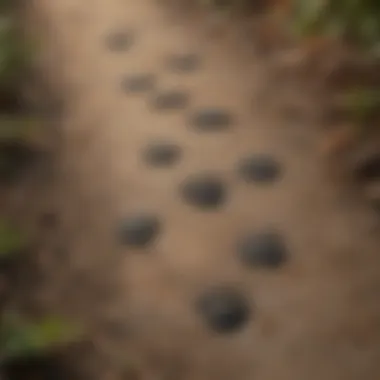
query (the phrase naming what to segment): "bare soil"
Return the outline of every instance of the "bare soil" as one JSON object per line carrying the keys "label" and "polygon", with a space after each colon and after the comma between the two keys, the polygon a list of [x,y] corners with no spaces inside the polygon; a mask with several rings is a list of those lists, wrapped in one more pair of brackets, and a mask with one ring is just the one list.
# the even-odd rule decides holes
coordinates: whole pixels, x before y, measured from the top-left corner
{"label": "bare soil", "polygon": [[[24,216],[34,221],[45,215],[37,230],[32,232],[38,246],[38,264],[41,269],[36,296],[37,303],[81,322],[89,339],[88,354],[73,352],[74,359],[94,379],[178,379],[339,380],[371,380],[380,377],[380,293],[379,216],[353,192],[331,180],[319,145],[320,131],[314,120],[289,121],[283,114],[260,103],[264,69],[235,28],[216,29],[205,19],[193,15],[191,22],[152,0],[67,0],[63,1],[33,0],[33,16],[42,32],[43,52],[41,62],[46,78],[60,96],[53,115],[56,135],[43,188],[35,187],[35,201]],[[241,235],[275,231],[285,248],[265,249],[261,256],[253,246],[242,254]],[[175,154],[160,154],[147,163],[144,155],[148,146],[159,141],[175,147]],[[194,120],[200,109],[219,111],[202,123]],[[240,163],[252,156],[250,170],[243,170]],[[192,55],[182,66],[173,56]],[[12,197],[23,195],[13,191]]]}

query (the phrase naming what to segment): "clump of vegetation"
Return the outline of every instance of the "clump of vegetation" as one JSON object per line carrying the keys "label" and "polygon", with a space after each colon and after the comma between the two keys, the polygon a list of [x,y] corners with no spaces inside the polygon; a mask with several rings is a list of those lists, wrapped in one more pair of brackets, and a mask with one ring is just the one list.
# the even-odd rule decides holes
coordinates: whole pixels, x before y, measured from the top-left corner
{"label": "clump of vegetation", "polygon": [[[22,373],[20,378],[31,378],[36,375],[30,372],[30,360],[34,361],[38,358],[40,366],[48,366],[56,349],[76,340],[78,332],[60,318],[49,316],[32,320],[27,316],[15,310],[12,300],[13,282],[21,263],[30,252],[30,243],[27,237],[15,226],[8,221],[6,216],[1,209],[0,222],[0,378],[7,380],[19,379],[20,368],[29,368]],[[29,67],[30,52],[26,46],[16,22],[15,0],[10,1],[0,0],[0,189],[10,184],[35,157],[34,149],[28,143],[30,123],[27,106],[22,98],[24,74]]]}
{"label": "clump of vegetation", "polygon": [[[328,84],[334,84],[337,91],[334,95],[333,105],[345,111],[350,119],[359,124],[378,124],[380,120],[379,115],[380,97],[380,3],[375,0],[348,0],[344,1],[334,0],[292,0],[289,15],[289,26],[296,36],[302,39],[318,38],[320,42],[326,44],[334,42],[334,47],[340,45],[346,54],[341,54],[341,60],[335,69],[327,75]],[[326,59],[323,55],[320,59]]]}
{"label": "clump of vegetation", "polygon": [[33,162],[36,153],[31,145],[27,142],[31,128],[33,119],[23,98],[24,84],[25,78],[28,71],[31,56],[29,46],[25,43],[20,25],[16,23],[17,9],[17,1],[13,2],[2,0],[0,3],[0,184],[9,183],[18,178],[23,169]]}
{"label": "clump of vegetation", "polygon": [[[306,53],[311,53],[309,57],[315,70],[317,60],[325,69],[319,67],[317,71],[306,69],[310,80],[319,85],[324,84],[326,91],[322,96],[324,103],[329,103],[330,108],[336,109],[335,114],[345,115],[347,119],[361,126],[365,125],[378,126],[380,122],[380,2],[376,0],[191,0],[183,2],[195,4],[226,13],[239,11],[245,15],[260,17],[255,19],[261,26],[258,33],[263,35],[259,38],[271,40],[262,42],[275,47],[281,46],[282,42],[278,44],[272,40],[280,40],[295,45]],[[301,55],[304,66],[309,62],[305,55]],[[336,60],[334,65],[327,65],[326,61],[331,62],[333,56]],[[297,81],[297,72],[291,79]],[[301,80],[305,86],[305,76]],[[330,109],[328,113],[334,113]],[[261,15],[265,16],[263,21]]]}
{"label": "clump of vegetation", "polygon": [[7,312],[2,317],[2,322],[0,330],[0,365],[10,360],[37,355],[45,352],[63,344],[68,343],[77,338],[78,332],[73,327],[63,323],[62,318],[49,316],[35,323],[30,322],[16,313]]}
{"label": "clump of vegetation", "polygon": [[0,111],[2,115],[6,114],[21,113],[22,109],[21,98],[21,89],[23,77],[28,67],[29,59],[29,52],[22,35],[20,27],[15,23],[15,5],[8,2],[1,2],[0,5]]}
{"label": "clump of vegetation", "polygon": [[7,223],[3,220],[0,220],[0,268],[2,262],[10,258],[13,258],[15,254],[22,251],[26,246],[26,240],[24,236],[16,229],[11,227],[11,225]]}
{"label": "clump of vegetation", "polygon": [[331,37],[338,38],[347,43],[354,44],[358,49],[370,51],[375,56],[380,53],[380,3],[375,0],[349,0],[345,1],[341,0],[313,0],[309,1],[297,0],[293,0],[291,8],[291,19],[293,22],[292,28],[303,36],[308,35],[322,35],[326,37]]}
{"label": "clump of vegetation", "polygon": [[[15,372],[27,372],[20,378],[28,378],[28,373],[32,370],[40,373],[45,371],[47,366],[51,366],[51,362],[55,360],[60,350],[68,344],[75,342],[80,336],[80,331],[59,317],[49,315],[32,321],[20,313],[10,309],[10,302],[12,295],[13,277],[17,277],[17,271],[28,250],[29,243],[27,237],[18,229],[4,219],[0,221],[0,375],[7,380],[13,380]],[[36,369],[36,360],[38,364]]]}

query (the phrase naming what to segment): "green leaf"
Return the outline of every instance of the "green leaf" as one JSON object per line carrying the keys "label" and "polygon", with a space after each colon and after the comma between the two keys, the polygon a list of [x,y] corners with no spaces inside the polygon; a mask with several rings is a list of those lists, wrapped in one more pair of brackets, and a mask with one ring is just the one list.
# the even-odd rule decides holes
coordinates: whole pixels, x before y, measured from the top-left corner
{"label": "green leaf", "polygon": [[350,113],[352,117],[358,121],[363,121],[376,110],[380,108],[380,90],[360,89],[356,89],[347,92],[339,97],[339,103],[346,111]]}
{"label": "green leaf", "polygon": [[12,313],[8,313],[3,319],[0,332],[0,343],[1,357],[5,360],[16,357],[20,357],[33,354],[38,354],[55,347],[67,344],[75,340],[79,337],[80,333],[79,329],[64,322],[61,318],[55,317],[48,317],[36,323],[27,322],[17,314]]}
{"label": "green leaf", "polygon": [[291,19],[295,32],[302,35],[318,35],[342,38],[348,37],[349,41],[360,47],[371,50],[380,44],[380,1],[376,0],[295,0]]}
{"label": "green leaf", "polygon": [[0,259],[9,255],[11,255],[22,250],[22,249],[26,247],[26,239],[19,231],[3,220],[0,220]]}
{"label": "green leaf", "polygon": [[41,129],[41,121],[36,116],[30,115],[0,115],[0,141],[9,140],[23,140],[27,141],[38,133]]}

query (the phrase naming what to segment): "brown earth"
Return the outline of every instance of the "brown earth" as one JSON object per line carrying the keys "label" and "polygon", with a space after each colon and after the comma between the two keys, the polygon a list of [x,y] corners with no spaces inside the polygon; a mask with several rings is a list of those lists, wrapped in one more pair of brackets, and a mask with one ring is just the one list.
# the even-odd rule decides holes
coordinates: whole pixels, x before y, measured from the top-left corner
{"label": "brown earth", "polygon": [[[376,216],[353,194],[336,185],[325,174],[325,164],[319,151],[317,128],[304,122],[291,123],[275,112],[265,112],[257,100],[264,72],[235,31],[214,33],[203,19],[191,24],[153,0],[67,0],[63,1],[33,0],[34,15],[43,34],[44,50],[43,63],[48,79],[62,94],[58,134],[57,157],[50,158],[57,171],[46,194],[36,190],[35,215],[44,210],[59,216],[59,225],[51,230],[43,230],[44,241],[40,248],[40,264],[45,270],[38,301],[81,321],[92,341],[88,364],[80,355],[78,361],[92,372],[92,378],[159,379],[355,380],[374,379],[380,377],[380,305],[379,224]],[[277,232],[277,239],[268,239],[270,244],[280,241],[286,248],[273,248],[260,257],[251,245],[244,261],[238,247],[242,234]],[[134,246],[122,222],[136,215],[148,215],[152,218],[141,222],[147,245]],[[155,142],[169,143],[172,148],[165,151],[163,167],[147,163],[144,154],[146,147]],[[202,127],[193,119],[201,109],[217,109],[221,125],[212,127],[208,118]],[[252,156],[251,181],[246,181],[238,168],[240,162]],[[202,179],[196,196],[184,183],[194,183],[198,175]],[[193,55],[186,60],[172,62],[174,55]]]}

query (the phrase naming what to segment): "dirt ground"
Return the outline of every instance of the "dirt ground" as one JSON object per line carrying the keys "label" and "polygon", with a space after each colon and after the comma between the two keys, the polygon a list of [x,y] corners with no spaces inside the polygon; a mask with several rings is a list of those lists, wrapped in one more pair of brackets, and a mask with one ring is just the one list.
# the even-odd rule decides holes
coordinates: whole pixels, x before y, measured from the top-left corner
{"label": "dirt ground", "polygon": [[62,96],[53,125],[57,134],[55,154],[47,160],[54,169],[43,192],[36,189],[35,215],[45,213],[40,233],[39,261],[42,269],[38,302],[82,322],[91,341],[88,359],[78,355],[78,362],[89,370],[93,379],[168,379],[347,380],[372,380],[380,377],[380,294],[379,223],[370,209],[327,178],[317,145],[316,129],[304,123],[290,123],[275,112],[265,112],[256,100],[262,78],[261,66],[234,33],[214,33],[204,19],[192,25],[154,0],[67,0],[63,1],[33,0],[34,15],[43,34],[43,65],[48,80]]}

